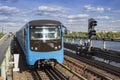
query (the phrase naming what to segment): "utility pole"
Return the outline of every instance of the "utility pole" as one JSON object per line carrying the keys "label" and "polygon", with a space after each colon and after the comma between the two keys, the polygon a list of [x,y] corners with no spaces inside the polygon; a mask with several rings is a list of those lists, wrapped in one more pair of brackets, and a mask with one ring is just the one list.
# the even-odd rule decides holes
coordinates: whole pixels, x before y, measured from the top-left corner
{"label": "utility pole", "polygon": [[0,33],[3,34],[4,30],[4,28],[2,27],[0,27],[1,28],[1,32]]}
{"label": "utility pole", "polygon": [[2,26],[2,33],[3,35],[4,28]]}

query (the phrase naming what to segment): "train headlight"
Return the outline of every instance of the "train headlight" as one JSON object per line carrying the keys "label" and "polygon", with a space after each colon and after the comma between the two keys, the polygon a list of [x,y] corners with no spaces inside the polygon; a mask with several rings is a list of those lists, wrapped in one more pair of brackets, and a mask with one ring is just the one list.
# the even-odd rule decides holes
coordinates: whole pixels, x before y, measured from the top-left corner
{"label": "train headlight", "polygon": [[33,50],[33,47],[30,48]]}
{"label": "train headlight", "polygon": [[59,44],[58,48],[60,49],[61,47]]}
{"label": "train headlight", "polygon": [[55,46],[55,50],[57,50],[57,46]]}
{"label": "train headlight", "polygon": [[37,46],[36,48],[35,46],[35,50],[38,50]]}

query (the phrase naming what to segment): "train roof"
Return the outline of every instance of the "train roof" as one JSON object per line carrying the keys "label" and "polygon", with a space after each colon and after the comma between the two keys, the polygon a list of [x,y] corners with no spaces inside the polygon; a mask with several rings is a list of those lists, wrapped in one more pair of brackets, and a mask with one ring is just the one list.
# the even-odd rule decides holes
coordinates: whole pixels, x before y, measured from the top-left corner
{"label": "train roof", "polygon": [[40,25],[43,24],[41,25],[46,24],[61,24],[61,22],[54,20],[33,20],[28,23],[31,25]]}

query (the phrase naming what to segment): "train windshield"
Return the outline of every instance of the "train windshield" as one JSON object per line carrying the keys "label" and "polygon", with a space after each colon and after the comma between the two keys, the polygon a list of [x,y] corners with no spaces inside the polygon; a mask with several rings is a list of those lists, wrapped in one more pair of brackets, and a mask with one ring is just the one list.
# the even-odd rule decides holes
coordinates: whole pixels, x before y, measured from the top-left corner
{"label": "train windshield", "polygon": [[46,26],[43,25],[41,26],[31,26],[30,29],[31,36],[31,40],[54,40],[62,38],[61,37],[61,26],[60,25],[54,26],[56,25],[44,25]]}

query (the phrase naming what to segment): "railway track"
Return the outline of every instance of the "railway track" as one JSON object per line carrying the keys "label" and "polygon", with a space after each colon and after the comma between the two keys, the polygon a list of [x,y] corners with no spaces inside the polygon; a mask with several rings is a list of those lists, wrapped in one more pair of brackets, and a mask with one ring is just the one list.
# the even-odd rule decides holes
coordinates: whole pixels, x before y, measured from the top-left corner
{"label": "railway track", "polygon": [[67,80],[67,77],[65,76],[60,72],[56,69],[52,67],[49,67],[45,69],[45,71],[49,77],[50,79],[51,80]]}
{"label": "railway track", "polygon": [[43,68],[38,70],[35,68],[30,70],[30,74],[32,75],[32,78],[30,79],[35,80],[67,80],[65,76],[63,75],[61,75],[63,74],[51,67],[45,67]]}
{"label": "railway track", "polygon": [[96,61],[95,61],[81,57],[71,52],[67,51],[65,51],[65,60],[64,64],[70,67],[74,70],[80,74],[84,76],[87,76],[85,77],[90,79],[91,77],[91,80],[95,79],[95,80],[99,79],[98,80],[104,79],[102,80],[118,80],[120,79],[119,74],[120,76],[120,69],[116,67],[108,65],[107,64]]}
{"label": "railway track", "polygon": [[[73,71],[69,68],[63,65],[58,64],[54,67],[51,67],[49,66],[38,69],[34,68],[29,68],[26,70],[19,72],[14,72],[13,75],[13,80],[87,80],[87,79]],[[24,67],[26,67],[25,65]]]}
{"label": "railway track", "polygon": [[117,52],[112,52],[111,50],[111,52],[107,50],[103,50],[98,48],[94,48],[93,47],[92,52],[94,52],[94,56],[98,56],[98,57],[102,58],[113,61],[120,63],[120,56],[119,55],[120,53],[116,51]]}
{"label": "railway track", "polygon": [[35,67],[31,67],[27,66],[25,61],[24,60],[24,56],[23,55],[19,55],[21,56],[20,59],[20,72],[13,72],[13,80],[67,80],[67,77],[66,77],[58,70],[50,66],[44,67],[42,67],[39,69]]}
{"label": "railway track", "polygon": [[41,67],[40,69],[34,68],[36,67],[31,68],[27,66],[24,60],[24,56],[22,55],[21,54],[20,63],[20,70],[21,68],[20,72],[13,72],[13,80],[87,80],[87,79],[76,73],[72,71],[71,70],[71,69],[63,65],[59,64],[58,64],[54,67],[49,66],[45,67]]}
{"label": "railway track", "polygon": [[[20,62],[21,66],[20,64],[21,71],[19,72],[13,72],[13,80],[87,80],[87,79],[76,73],[72,71],[71,70],[71,69],[63,65],[59,64],[58,64],[54,67],[49,66],[45,67],[41,67],[40,69],[34,68],[28,68],[30,67],[26,66],[26,63],[21,61]],[[23,58],[19,60],[25,60]]]}

